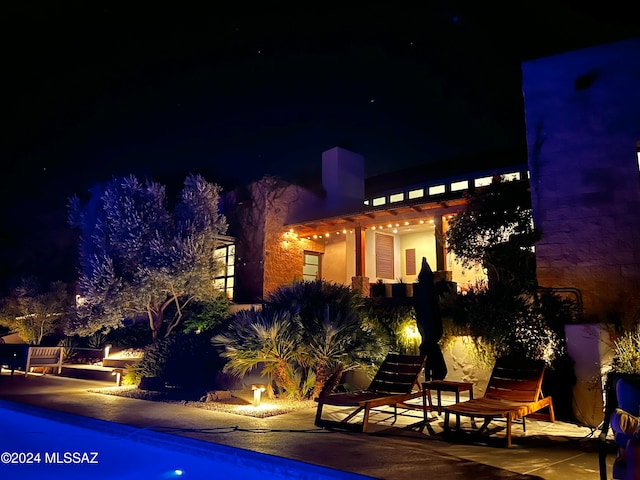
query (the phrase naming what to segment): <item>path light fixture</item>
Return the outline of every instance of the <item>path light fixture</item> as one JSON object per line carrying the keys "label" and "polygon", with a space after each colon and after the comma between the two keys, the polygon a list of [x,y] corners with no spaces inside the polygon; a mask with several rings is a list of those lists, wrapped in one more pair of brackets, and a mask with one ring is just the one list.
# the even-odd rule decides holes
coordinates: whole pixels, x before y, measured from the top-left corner
{"label": "path light fixture", "polygon": [[261,393],[265,391],[266,390],[266,386],[262,384],[253,384],[251,387],[254,393],[253,400],[253,406],[256,407],[260,406],[261,398]]}
{"label": "path light fixture", "polygon": [[116,377],[116,386],[122,386],[122,381],[123,369],[119,368],[115,368],[117,369],[112,370],[111,374]]}

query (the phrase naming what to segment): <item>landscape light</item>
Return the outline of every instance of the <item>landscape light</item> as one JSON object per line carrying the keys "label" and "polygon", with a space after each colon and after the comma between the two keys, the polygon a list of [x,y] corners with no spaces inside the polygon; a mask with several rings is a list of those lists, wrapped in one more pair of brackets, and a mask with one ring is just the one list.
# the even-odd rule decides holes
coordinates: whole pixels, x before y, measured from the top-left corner
{"label": "landscape light", "polygon": [[122,378],[123,370],[119,368],[115,368],[111,373],[113,377],[114,375],[116,378],[116,384],[117,386],[121,386],[122,384]]}
{"label": "landscape light", "polygon": [[265,391],[266,389],[265,385],[259,384],[252,384],[252,389],[254,393],[253,400],[253,406],[256,407],[260,406],[261,397],[261,393]]}

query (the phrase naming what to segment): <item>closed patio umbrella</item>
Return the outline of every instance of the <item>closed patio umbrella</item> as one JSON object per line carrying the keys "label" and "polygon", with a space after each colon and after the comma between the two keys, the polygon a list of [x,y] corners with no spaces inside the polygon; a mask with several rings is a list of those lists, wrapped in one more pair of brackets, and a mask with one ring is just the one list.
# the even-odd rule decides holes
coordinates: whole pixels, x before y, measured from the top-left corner
{"label": "closed patio umbrella", "polygon": [[420,355],[426,355],[425,374],[426,379],[441,380],[445,378],[447,373],[447,367],[439,343],[443,333],[443,328],[434,281],[434,275],[425,257],[423,257],[421,269],[418,278],[418,284],[414,286],[414,307],[416,315],[417,326],[422,338],[422,342],[420,346]]}

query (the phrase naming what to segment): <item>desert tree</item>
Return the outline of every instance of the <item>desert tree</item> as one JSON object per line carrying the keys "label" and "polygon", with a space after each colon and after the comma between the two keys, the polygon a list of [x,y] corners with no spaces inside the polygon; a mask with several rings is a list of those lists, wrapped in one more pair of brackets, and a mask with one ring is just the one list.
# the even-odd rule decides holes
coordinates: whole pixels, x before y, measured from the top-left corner
{"label": "desert tree", "polygon": [[53,334],[62,327],[68,316],[72,302],[72,298],[66,283],[59,281],[52,282],[47,288],[43,288],[35,277],[26,277],[20,280],[19,286],[13,289],[10,295],[2,300],[0,307],[0,325],[7,327],[10,331],[18,333],[25,342],[32,345],[39,345],[45,336]]}
{"label": "desert tree", "polygon": [[149,180],[142,181],[132,175],[124,177],[114,177],[109,183],[93,186],[87,203],[82,203],[77,195],[69,201],[69,224],[79,230],[79,296],[76,319],[67,332],[71,334],[89,335],[97,331],[108,331],[122,325],[124,319],[147,318],[154,342],[162,336],[167,337],[181,321],[183,309],[193,301],[211,301],[222,293],[214,287],[214,279],[221,266],[216,260],[215,251],[227,229],[226,219],[218,209],[220,188],[198,175],[188,175],[173,208],[169,206],[164,186]]}

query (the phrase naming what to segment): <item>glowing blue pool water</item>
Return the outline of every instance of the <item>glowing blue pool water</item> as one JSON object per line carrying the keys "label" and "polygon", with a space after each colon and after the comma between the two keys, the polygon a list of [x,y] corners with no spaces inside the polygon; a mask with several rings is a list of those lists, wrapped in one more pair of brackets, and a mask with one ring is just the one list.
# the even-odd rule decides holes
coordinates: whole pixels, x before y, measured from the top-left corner
{"label": "glowing blue pool water", "polygon": [[241,449],[135,428],[124,425],[51,411],[0,400],[0,480],[25,479],[81,479],[85,480],[110,479],[120,480],[175,479],[253,479],[362,480],[368,477]]}

